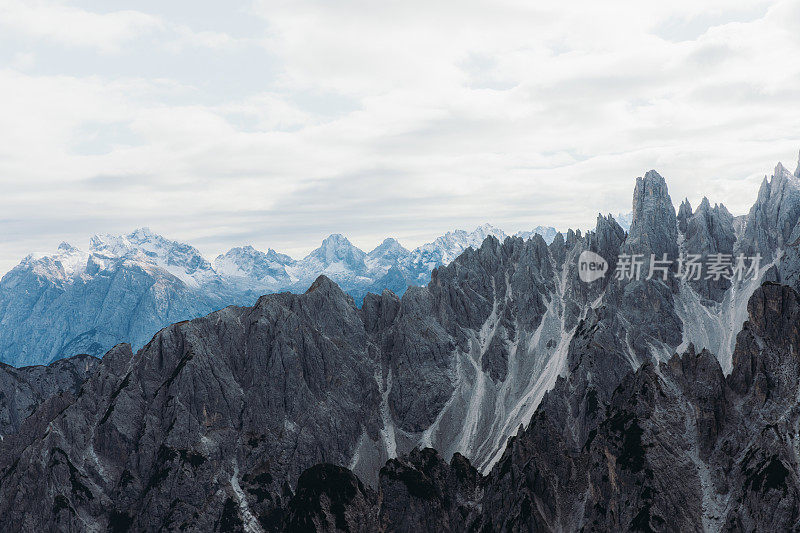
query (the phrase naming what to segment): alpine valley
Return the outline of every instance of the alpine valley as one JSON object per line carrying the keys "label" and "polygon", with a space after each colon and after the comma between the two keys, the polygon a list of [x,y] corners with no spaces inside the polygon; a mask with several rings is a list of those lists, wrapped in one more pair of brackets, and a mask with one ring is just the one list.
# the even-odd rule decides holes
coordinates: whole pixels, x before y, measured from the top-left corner
{"label": "alpine valley", "polygon": [[[235,248],[208,264],[195,249],[140,230],[122,238],[95,237],[87,253],[64,245],[56,256],[27,259],[2,280],[2,356],[14,365],[44,362],[84,352],[94,355],[121,339],[100,360],[81,354],[44,366],[0,368],[0,529],[30,531],[788,531],[800,530],[800,166],[793,173],[779,164],[762,185],[749,214],[734,218],[723,205],[704,199],[695,209],[685,200],[676,210],[663,177],[651,170],[635,181],[630,229],[601,214],[593,231],[511,236],[485,226],[473,234],[453,233],[409,253],[389,240],[367,255],[335,235],[301,262],[277,253]],[[622,253],[677,257],[681,254],[761,256],[760,268],[745,279],[617,279],[614,273]],[[578,256],[588,249],[609,261],[607,275],[589,284],[578,279]]]}

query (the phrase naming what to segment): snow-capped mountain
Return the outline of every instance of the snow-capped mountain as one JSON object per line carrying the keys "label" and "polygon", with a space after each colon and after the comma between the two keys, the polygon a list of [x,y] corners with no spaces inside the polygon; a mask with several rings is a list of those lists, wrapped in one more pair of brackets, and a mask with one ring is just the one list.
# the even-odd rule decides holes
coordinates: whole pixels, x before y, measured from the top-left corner
{"label": "snow-capped mountain", "polygon": [[525,240],[532,238],[535,235],[541,235],[547,245],[552,243],[555,237],[558,232],[555,228],[551,227],[538,226],[532,230],[528,231],[520,231],[515,234],[516,237],[519,237]]}
{"label": "snow-capped mountain", "polygon": [[214,280],[216,275],[211,265],[201,254],[197,249],[187,244],[169,240],[159,235],[155,234],[145,227],[136,230],[130,234],[121,236],[107,235],[94,235],[90,241],[89,252],[93,257],[115,260],[122,258],[131,260],[143,264],[151,264],[175,276],[189,286],[198,287]]}
{"label": "snow-capped mountain", "polygon": [[271,287],[278,288],[290,286],[296,279],[288,273],[297,262],[288,255],[279,253],[270,248],[265,254],[249,245],[247,246],[233,248],[224,254],[218,256],[214,261],[214,268],[218,274],[243,285],[249,284],[255,287]]}
{"label": "snow-capped mountain", "polygon": [[0,361],[14,365],[39,364],[81,353],[99,356],[119,342],[130,342],[136,349],[147,342],[157,330],[171,323],[198,317],[225,306],[250,304],[260,295],[280,291],[303,292],[322,273],[336,282],[360,304],[365,294],[389,289],[401,295],[410,284],[422,285],[428,282],[433,269],[449,262],[470,246],[477,248],[487,235],[506,236],[502,231],[489,225],[484,225],[471,232],[456,230],[410,252],[391,237],[367,254],[342,235],[334,233],[303,259],[298,260],[270,249],[266,253],[249,246],[234,248],[216,258],[212,266],[194,246],[168,239],[143,227],[125,235],[94,235],[85,251],[63,242],[54,254],[31,254],[0,280]]}
{"label": "snow-capped mountain", "polygon": [[381,274],[385,274],[393,267],[401,267],[405,262],[409,256],[410,252],[405,248],[394,238],[387,238],[378,246],[367,254],[365,261],[368,271]]}
{"label": "snow-capped mountain", "polygon": [[[334,234],[326,238],[319,247],[302,259],[296,260],[270,250],[266,255],[250,247],[233,249],[217,258],[214,263],[217,272],[230,280],[233,284],[271,292],[286,290],[293,292],[302,292],[322,273],[334,281],[359,302],[368,291],[380,292],[386,287],[401,295],[409,285],[423,285],[429,281],[432,270],[439,266],[448,264],[469,247],[477,248],[490,235],[502,240],[507,236],[504,231],[489,224],[485,224],[472,231],[458,230],[449,232],[428,243],[409,251],[393,238],[388,238],[367,254],[340,234]],[[529,232],[520,232],[519,236],[527,239],[538,233],[551,242],[557,232],[554,228],[540,226]]]}
{"label": "snow-capped mountain", "polygon": [[459,230],[449,232],[430,243],[425,244],[415,249],[411,252],[407,261],[407,270],[414,275],[414,280],[420,284],[424,284],[430,277],[431,271],[439,265],[448,264],[465,250],[470,247],[477,248],[490,235],[495,237],[499,240],[504,240],[506,236],[504,231],[489,224],[483,224],[471,232]]}
{"label": "snow-capped mountain", "polygon": [[629,232],[631,227],[633,216],[633,211],[628,213],[619,213],[614,217],[617,222],[624,231]]}
{"label": "snow-capped mountain", "polygon": [[66,242],[62,242],[55,253],[51,255],[31,254],[24,258],[20,264],[14,269],[28,269],[33,273],[51,280],[55,283],[62,284],[71,283],[76,276],[80,277],[86,272],[88,260],[91,254],[78,249]]}
{"label": "snow-capped mountain", "polygon": [[255,295],[228,283],[219,275],[195,248],[154,234],[145,228],[123,236],[93,236],[87,252],[63,242],[53,255],[30,255],[0,280],[0,351],[2,361],[13,365],[38,364],[81,353],[100,355],[119,342],[126,341],[141,347],[157,331],[168,323],[200,316],[226,305],[250,303]]}
{"label": "snow-capped mountain", "polygon": [[352,286],[367,280],[366,253],[352,244],[347,238],[340,234],[333,234],[323,240],[319,247],[293,266],[292,270],[294,278],[304,282],[313,277],[315,273],[325,274],[332,278],[341,279],[345,286]]}

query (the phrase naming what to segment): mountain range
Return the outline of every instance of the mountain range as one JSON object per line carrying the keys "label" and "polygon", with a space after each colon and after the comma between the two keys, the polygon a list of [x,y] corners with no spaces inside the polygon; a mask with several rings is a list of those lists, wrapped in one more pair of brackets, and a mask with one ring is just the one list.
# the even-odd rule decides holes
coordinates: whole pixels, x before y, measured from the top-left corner
{"label": "mountain range", "polygon": [[[300,261],[270,249],[266,253],[249,246],[234,248],[210,262],[193,246],[167,239],[144,227],[124,236],[98,235],[91,238],[87,252],[63,242],[54,254],[28,256],[0,280],[0,361],[16,366],[48,363],[57,359],[78,354],[101,355],[119,342],[130,342],[135,349],[141,347],[160,329],[172,323],[198,317],[230,305],[251,305],[262,294],[285,291],[302,293],[318,275],[325,275],[336,282],[360,304],[365,294],[389,289],[401,296],[409,285],[423,285],[429,281],[432,269],[451,261],[468,247],[478,247],[490,234],[502,240],[507,235],[501,230],[486,223],[471,232],[460,230],[450,232],[409,252],[391,237],[367,254],[338,233],[327,237],[318,248]],[[520,234],[527,238],[539,233],[551,242],[557,232],[551,227],[538,227],[532,231]]]}
{"label": "mountain range", "polygon": [[[15,412],[0,443],[0,528],[28,531],[753,531],[788,531],[800,529],[800,250],[800,163],[793,174],[780,164],[762,184],[751,211],[741,219],[705,198],[695,209],[685,200],[676,212],[665,179],[652,169],[635,180],[632,225],[627,233],[611,216],[598,216],[594,231],[557,233],[548,245],[540,234],[529,238],[488,236],[478,248],[467,248],[448,264],[434,269],[426,286],[410,286],[401,297],[389,290],[365,295],[361,305],[326,275],[318,276],[304,293],[264,294],[250,307],[229,306],[200,318],[168,325],[135,353],[129,344],[118,344],[93,365],[84,357],[59,361],[48,367],[0,368],[14,377],[0,379],[0,398],[9,398],[16,379],[35,384],[49,373],[49,395],[30,385],[23,409],[11,402],[1,407]],[[690,254],[761,257],[750,277],[661,276],[617,276],[624,256],[652,258]],[[604,275],[589,283],[579,279],[580,257],[590,251],[609,263]]]}

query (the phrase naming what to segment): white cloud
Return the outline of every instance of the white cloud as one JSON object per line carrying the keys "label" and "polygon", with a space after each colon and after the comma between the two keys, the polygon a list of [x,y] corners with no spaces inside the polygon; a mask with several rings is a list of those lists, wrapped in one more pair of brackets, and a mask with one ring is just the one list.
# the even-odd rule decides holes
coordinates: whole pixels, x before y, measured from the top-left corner
{"label": "white cloud", "polygon": [[30,37],[51,39],[61,44],[73,46],[91,46],[106,52],[118,50],[120,46],[145,32],[152,31],[160,28],[162,24],[158,18],[144,13],[130,10],[101,14],[91,12],[62,4],[37,0],[3,0],[0,4],[0,27],[7,31]]}
{"label": "white cloud", "polygon": [[[310,249],[326,234],[339,230],[367,248],[390,233],[414,245],[449,229],[490,221],[512,231],[544,224],[590,227],[598,212],[628,211],[634,178],[655,167],[668,179],[673,199],[709,197],[742,214],[753,201],[760,179],[778,160],[793,157],[800,145],[798,132],[800,80],[800,10],[796,2],[536,2],[313,2],[256,1],[250,8],[249,28],[240,32],[223,10],[190,20],[156,11],[100,11],[68,4],[0,2],[0,25],[12,32],[7,66],[0,74],[0,146],[0,227],[9,238],[0,244],[0,272],[33,248],[56,246],[60,240],[143,225],[202,244],[210,254],[242,242],[297,252]],[[95,50],[66,58],[59,50],[29,41],[33,38]]]}

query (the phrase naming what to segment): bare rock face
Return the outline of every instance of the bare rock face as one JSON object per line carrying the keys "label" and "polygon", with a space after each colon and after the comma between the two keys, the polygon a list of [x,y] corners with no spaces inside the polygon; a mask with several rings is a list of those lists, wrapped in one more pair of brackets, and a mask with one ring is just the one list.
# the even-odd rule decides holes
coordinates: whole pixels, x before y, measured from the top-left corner
{"label": "bare rock face", "polygon": [[800,216],[800,186],[796,176],[792,175],[780,162],[775,168],[773,176],[769,180],[765,177],[758,194],[757,199],[749,214],[742,239],[736,248],[747,254],[760,253],[766,260],[774,257],[775,253],[786,245],[793,243],[792,237]]}
{"label": "bare rock face", "polygon": [[24,419],[34,412],[36,408],[49,398],[65,392],[76,394],[85,380],[99,363],[99,359],[86,355],[81,355],[53,362],[48,366],[37,366],[16,368],[0,363],[0,438],[18,431]]}
{"label": "bare rock face", "polygon": [[[599,395],[590,394],[592,416],[583,420],[567,414],[572,436],[576,425],[587,424],[593,429],[576,440],[565,433],[562,414],[552,410],[564,404],[552,399],[541,404],[529,427],[510,440],[500,461],[483,477],[458,455],[447,465],[434,450],[414,450],[408,457],[388,462],[381,472],[379,492],[373,512],[378,513],[383,531],[545,531],[573,530],[712,531],[786,531],[800,528],[800,484],[796,430],[800,417],[795,400],[800,389],[799,328],[800,296],[788,287],[767,283],[752,296],[749,305],[750,319],[738,339],[734,372],[726,378],[714,356],[707,351],[695,352],[693,348],[660,364],[647,363],[625,375],[606,401],[598,401]],[[548,396],[568,396],[571,392],[562,380]],[[586,332],[593,337],[602,331]]]}
{"label": "bare rock face", "polygon": [[[286,502],[304,470],[320,462],[351,466],[371,485],[378,486],[380,466],[387,460],[428,442],[444,450],[446,458],[462,450],[488,467],[497,459],[506,437],[528,418],[561,370],[572,332],[603,287],[584,287],[575,276],[575,257],[585,246],[616,248],[625,235],[614,221],[601,217],[596,231],[574,240],[561,265],[555,263],[541,236],[528,240],[509,238],[502,244],[490,237],[479,250],[469,250],[450,266],[436,271],[429,287],[409,290],[401,301],[389,292],[367,298],[362,310],[328,278],[320,277],[304,295],[281,294],[262,297],[253,308],[230,307],[196,320],[170,325],[135,355],[127,344],[112,349],[75,397],[41,407],[0,450],[2,514],[30,529],[127,526],[134,530],[221,527],[234,505],[241,523],[266,528],[283,520]],[[56,510],[50,514],[32,512],[42,505]]]}
{"label": "bare rock face", "polygon": [[[243,523],[269,523],[276,518],[271,514],[285,501],[284,485],[288,479],[294,484],[302,471],[318,462],[348,463],[362,431],[376,434],[379,395],[361,318],[351,299],[326,278],[320,278],[304,296],[282,294],[262,298],[254,308],[228,308],[200,319],[167,327],[134,357],[126,346],[110,351],[74,401],[43,425],[36,417],[51,416],[41,412],[27,420],[41,432],[24,432],[5,445],[21,453],[14,458],[3,453],[3,516],[31,530],[82,527],[105,529],[115,524],[127,524],[134,530],[191,528],[214,529],[233,504]],[[53,513],[41,513],[42,504]]]}
{"label": "bare rock face", "polygon": [[654,170],[649,170],[644,177],[637,178],[633,199],[633,219],[626,245],[626,249],[633,253],[649,255],[654,254],[659,258],[665,253],[670,257],[677,257],[677,220],[674,207],[670,198],[665,180]]}
{"label": "bare rock face", "polygon": [[800,289],[800,223],[800,177],[791,173],[780,162],[776,167],[772,176],[769,180],[765,177],[755,202],[748,215],[741,238],[736,243],[736,251],[750,255],[759,254],[763,257],[762,263],[774,265],[768,274],[768,279],[788,285],[796,289]]}
{"label": "bare rock face", "polygon": [[[700,205],[695,213],[688,212],[681,205],[681,212],[687,217],[683,220],[679,219],[679,228],[683,225],[685,229],[682,229],[683,239],[681,250],[688,254],[698,254],[705,258],[709,258],[715,254],[724,254],[732,258],[736,239],[734,227],[734,218],[722,204],[716,204],[712,208],[708,199],[704,197]],[[716,280],[712,279],[705,279],[707,275],[702,279],[688,281],[693,289],[704,298],[720,302],[726,291],[731,285],[730,281],[724,277]]]}
{"label": "bare rock face", "polygon": [[[750,298],[750,320],[739,336],[733,373],[726,379],[712,354],[691,350],[656,366],[649,363],[628,374],[614,391],[609,401],[596,407],[603,413],[581,444],[564,439],[559,422],[554,424],[549,402],[544,402],[525,432],[510,442],[503,458],[484,481],[487,486],[481,504],[484,513],[476,521],[493,530],[583,529],[606,530],[792,530],[800,526],[800,481],[796,449],[796,429],[800,416],[795,404],[800,382],[797,318],[800,306],[797,294],[788,287],[767,283]],[[557,387],[550,395],[567,395],[567,390]]]}
{"label": "bare rock face", "polygon": [[681,204],[679,208],[677,216],[679,233],[685,234],[687,232],[688,224],[688,220],[692,215],[692,207],[687,197]]}

